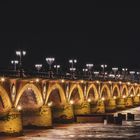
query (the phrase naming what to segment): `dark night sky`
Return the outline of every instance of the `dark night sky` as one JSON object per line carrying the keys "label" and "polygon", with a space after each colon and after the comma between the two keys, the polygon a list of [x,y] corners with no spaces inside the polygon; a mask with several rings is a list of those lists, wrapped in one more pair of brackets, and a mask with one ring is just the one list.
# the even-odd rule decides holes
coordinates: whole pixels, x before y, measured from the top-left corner
{"label": "dark night sky", "polygon": [[[0,33],[0,49],[1,47],[0,56],[0,68],[10,68],[10,60],[16,58],[15,51],[20,48],[26,50],[27,54],[24,59],[24,65],[29,68],[34,66],[35,63],[42,63],[46,66],[45,57],[52,56],[56,58],[56,63],[64,65],[64,67],[68,66],[68,59],[73,58],[78,58],[78,64],[80,67],[84,67],[86,63],[91,63],[96,64],[98,69],[99,64],[106,63],[111,66],[127,67],[131,69],[140,69],[140,33],[138,29],[139,25],[139,13],[140,13],[138,8],[103,8],[96,4],[97,8],[94,9],[95,17],[94,17],[90,10],[91,16],[86,17],[85,12],[81,10],[81,18],[78,12],[71,14],[76,16],[72,19],[69,12],[63,19],[56,14],[60,11],[54,12],[56,17],[53,17],[54,14],[49,16],[56,18],[58,22],[54,21],[52,25],[55,31],[58,26],[59,32],[47,32],[43,29],[44,32],[40,32],[38,29],[46,23],[40,19],[44,19],[47,13],[43,10],[44,15],[40,16],[43,13],[36,11],[34,16],[39,16],[39,24],[37,21],[38,17],[36,17],[36,22],[33,24],[30,23],[35,21],[34,20],[30,21],[25,18],[23,19],[19,29],[13,29],[11,21],[10,24],[12,26],[7,25],[3,25],[8,29]],[[19,32],[24,30],[25,26],[24,23],[26,23],[26,26],[31,25],[35,27],[31,33],[27,27],[25,32]],[[19,18],[15,20],[12,18],[13,22],[19,21]],[[46,22],[48,22],[50,18],[48,16]],[[68,28],[64,28],[60,31],[63,26]],[[39,10],[44,9],[41,6]],[[52,29],[52,27],[45,25],[47,28],[47,26]],[[84,30],[87,26],[89,29]],[[82,21],[85,19],[86,23]],[[65,21],[69,18],[68,22]],[[61,10],[61,14],[66,12],[62,12]],[[76,28],[72,28],[73,25]],[[90,30],[92,26],[93,30]],[[70,30],[72,32],[66,32]],[[56,23],[57,26],[54,25]],[[79,30],[80,32],[76,31]],[[27,14],[30,15],[30,13]]]}

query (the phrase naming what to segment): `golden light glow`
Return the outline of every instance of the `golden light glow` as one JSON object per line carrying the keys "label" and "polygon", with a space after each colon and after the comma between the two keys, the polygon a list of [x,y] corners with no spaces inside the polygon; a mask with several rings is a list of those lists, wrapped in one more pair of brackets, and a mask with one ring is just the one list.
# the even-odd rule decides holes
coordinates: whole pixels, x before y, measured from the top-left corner
{"label": "golden light glow", "polygon": [[119,80],[119,84],[122,84],[121,80],[120,82]]}
{"label": "golden light glow", "polygon": [[66,81],[63,79],[60,81],[63,83]]}
{"label": "golden light glow", "polygon": [[91,100],[92,99],[88,98],[88,102],[91,102]]}
{"label": "golden light glow", "polygon": [[3,78],[2,76],[1,81],[4,82],[5,80],[4,76]]}
{"label": "golden light glow", "polygon": [[112,84],[111,80],[110,82],[109,80],[109,84]]}
{"label": "golden light glow", "polygon": [[124,96],[123,94],[123,98],[126,98],[125,94]]}
{"label": "golden light glow", "polygon": [[70,104],[74,104],[74,101],[72,100],[70,100]]}
{"label": "golden light glow", "polygon": [[114,96],[113,99],[116,99],[118,97]]}
{"label": "golden light glow", "polygon": [[133,94],[129,95],[132,97],[133,97]]}
{"label": "golden light glow", "polygon": [[137,95],[139,98],[140,94]]}
{"label": "golden light glow", "polygon": [[105,99],[104,97],[101,98],[103,102]]}
{"label": "golden light glow", "polygon": [[79,82],[84,83],[84,81],[82,80]]}
{"label": "golden light glow", "polygon": [[137,83],[135,83],[135,86],[137,86]]}
{"label": "golden light glow", "polygon": [[52,101],[48,103],[49,108],[50,107],[54,104],[53,103]]}
{"label": "golden light glow", "polygon": [[98,84],[101,82],[97,81],[95,82]]}
{"label": "golden light glow", "polygon": [[19,111],[23,109],[22,108],[19,104],[17,107],[18,112]]}
{"label": "golden light glow", "polygon": [[39,79],[38,78],[34,81],[39,82]]}
{"label": "golden light glow", "polygon": [[128,85],[130,85],[130,82],[127,82]]}

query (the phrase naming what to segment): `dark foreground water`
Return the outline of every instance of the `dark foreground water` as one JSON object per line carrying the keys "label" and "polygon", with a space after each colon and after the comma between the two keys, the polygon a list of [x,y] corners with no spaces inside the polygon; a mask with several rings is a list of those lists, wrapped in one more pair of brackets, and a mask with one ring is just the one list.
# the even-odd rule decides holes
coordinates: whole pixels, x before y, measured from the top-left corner
{"label": "dark foreground water", "polygon": [[140,107],[132,109],[125,111],[121,112],[123,113],[127,113],[128,112],[136,114],[135,116],[136,120],[134,121],[125,121],[124,120],[123,125],[114,125],[98,123],[90,123],[76,124],[62,125],[58,125],[53,128],[54,129],[40,130],[25,130],[24,132],[25,136],[13,138],[9,137],[0,137],[0,140],[66,140],[94,140],[98,139],[103,140],[110,139],[112,140],[117,139],[121,140],[122,139],[127,139],[127,140],[131,139],[135,139],[140,140]]}

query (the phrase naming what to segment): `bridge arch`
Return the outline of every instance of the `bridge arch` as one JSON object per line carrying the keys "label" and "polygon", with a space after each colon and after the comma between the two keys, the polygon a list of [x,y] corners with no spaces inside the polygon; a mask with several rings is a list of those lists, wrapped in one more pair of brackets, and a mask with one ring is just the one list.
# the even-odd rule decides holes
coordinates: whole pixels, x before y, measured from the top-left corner
{"label": "bridge arch", "polygon": [[111,97],[111,93],[109,88],[107,84],[104,84],[101,89],[101,96],[100,94],[101,98],[102,98],[102,97],[106,99],[109,99]]}
{"label": "bridge arch", "polygon": [[58,93],[60,97],[60,100],[61,104],[65,104],[66,102],[66,98],[65,93],[61,85],[57,83],[55,84],[54,84],[50,86],[49,87],[47,91],[47,96],[46,97],[45,104],[47,104],[49,100],[49,98],[52,94],[54,90],[58,90],[59,93]]}
{"label": "bridge arch", "polygon": [[[74,84],[70,89],[69,95],[68,99],[69,101],[73,98],[76,98],[77,95],[77,100],[76,102],[79,103],[83,102],[84,100],[84,94],[82,88],[79,84]],[[76,89],[77,91],[74,93],[74,92]],[[78,99],[79,97],[79,101]],[[75,100],[73,101],[75,102]],[[73,96],[74,96],[75,97],[73,97]]]}
{"label": "bridge arch", "polygon": [[0,101],[2,105],[3,108],[1,109],[0,107],[0,112],[3,112],[9,110],[12,106],[12,104],[8,94],[6,90],[0,85]]}
{"label": "bridge arch", "polygon": [[[99,94],[97,88],[94,84],[92,84],[87,88],[87,92],[86,99],[88,99],[90,95],[90,91],[93,90],[92,94],[91,92],[93,98],[95,98],[92,100],[96,101],[99,99]],[[91,101],[92,101],[91,97],[90,96]]]}
{"label": "bridge arch", "polygon": [[113,87],[112,92],[112,97],[116,96],[114,97],[120,97],[121,95],[119,87],[116,83]]}
{"label": "bridge arch", "polygon": [[131,96],[131,95],[135,96],[136,95],[134,86],[131,86],[129,90],[129,95],[127,96]]}
{"label": "bridge arch", "polygon": [[122,87],[121,92],[121,96],[123,97],[124,96],[128,97],[128,92],[129,92],[127,87],[128,86],[124,84]]}
{"label": "bridge arch", "polygon": [[35,95],[35,98],[38,106],[41,106],[43,104],[43,100],[41,92],[38,88],[38,87],[33,84],[27,83],[29,84],[24,85],[19,91],[17,94],[15,103],[15,107],[17,107],[17,106],[19,102],[19,101],[26,90],[32,90],[34,95]]}
{"label": "bridge arch", "polygon": [[135,95],[139,95],[140,97],[140,87],[138,86],[135,91],[136,91],[135,94]]}

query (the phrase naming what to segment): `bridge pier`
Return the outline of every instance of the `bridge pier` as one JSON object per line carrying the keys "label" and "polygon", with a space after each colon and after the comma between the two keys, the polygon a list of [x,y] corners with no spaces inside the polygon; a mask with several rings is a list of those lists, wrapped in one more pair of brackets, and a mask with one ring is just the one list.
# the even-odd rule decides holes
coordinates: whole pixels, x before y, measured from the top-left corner
{"label": "bridge pier", "polygon": [[52,107],[52,114],[53,122],[56,123],[69,123],[74,122],[74,118],[73,107],[71,104],[67,103],[65,105],[57,106]]}
{"label": "bridge pier", "polygon": [[112,112],[116,111],[116,100],[114,99],[109,99],[104,101],[105,103],[105,112]]}
{"label": "bridge pier", "polygon": [[81,102],[83,103],[78,104],[74,104],[73,107],[74,111],[74,115],[79,115],[90,114],[90,103],[86,101]]}
{"label": "bridge pier", "polygon": [[5,135],[18,136],[22,135],[23,128],[22,125],[22,121],[20,112],[19,112],[14,108],[13,108],[8,112],[9,113],[0,117],[0,135]]}
{"label": "bridge pier", "polygon": [[133,98],[133,102],[134,106],[136,106],[140,105],[140,100],[139,96],[134,96]]}
{"label": "bridge pier", "polygon": [[133,99],[131,97],[127,97],[126,99],[125,97],[125,104],[126,108],[130,108],[133,107]]}
{"label": "bridge pier", "polygon": [[25,127],[30,128],[34,128],[35,126],[35,128],[39,127],[44,128],[52,128],[52,115],[50,107],[48,107],[44,105],[42,107],[36,110],[31,110],[31,108],[28,112],[28,110],[24,111],[22,111],[23,125]]}
{"label": "bridge pier", "polygon": [[118,110],[122,110],[125,109],[126,105],[125,107],[125,99],[123,98],[117,98],[116,101],[116,105]]}
{"label": "bridge pier", "polygon": [[104,101],[101,100],[97,101],[96,105],[94,102],[94,104],[92,103],[90,104],[91,110],[91,112],[92,114],[97,113],[105,113],[105,108]]}

